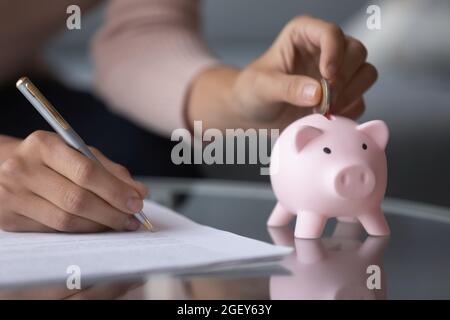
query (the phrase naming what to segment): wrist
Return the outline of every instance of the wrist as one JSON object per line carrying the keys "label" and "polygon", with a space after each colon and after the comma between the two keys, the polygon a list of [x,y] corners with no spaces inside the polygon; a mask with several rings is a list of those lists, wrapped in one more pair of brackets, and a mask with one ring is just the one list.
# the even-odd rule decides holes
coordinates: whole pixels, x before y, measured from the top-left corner
{"label": "wrist", "polygon": [[227,128],[244,127],[249,126],[240,114],[240,106],[237,91],[240,90],[238,83],[241,70],[228,66],[223,65],[206,70],[194,79],[188,101],[186,116],[189,125],[192,126],[194,121],[202,121],[204,128],[216,128],[222,130]]}

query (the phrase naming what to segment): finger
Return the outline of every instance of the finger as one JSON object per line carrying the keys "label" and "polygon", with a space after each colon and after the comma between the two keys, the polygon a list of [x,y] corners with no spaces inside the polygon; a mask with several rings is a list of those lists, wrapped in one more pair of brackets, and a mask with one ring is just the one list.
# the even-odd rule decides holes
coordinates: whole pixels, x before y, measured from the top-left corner
{"label": "finger", "polygon": [[370,65],[372,64],[365,63],[355,74],[353,78],[349,82],[346,86],[343,92],[339,95],[338,100],[333,106],[336,108],[332,112],[338,113],[345,108],[351,103],[359,98],[373,85],[377,78],[377,72],[374,66]]}
{"label": "finger", "polygon": [[139,193],[142,198],[146,198],[149,193],[149,188],[144,184],[138,181],[133,179],[129,171],[123,166],[112,161],[108,158],[100,151],[95,148],[90,148],[91,150],[106,169],[118,178],[133,187]]}
{"label": "finger", "polygon": [[[29,190],[42,198],[46,199],[59,208],[64,212],[110,228],[116,230],[126,230],[133,231],[138,229],[140,225],[136,219],[131,215],[120,211],[109,204],[88,190],[84,189],[50,169],[43,166],[41,170],[37,170],[33,176],[27,176],[24,183],[29,186]],[[43,185],[41,181],[47,181]]]}
{"label": "finger", "polygon": [[353,102],[346,108],[339,114],[341,115],[352,119],[356,119],[358,118],[364,113],[365,109],[365,104],[364,99],[360,98]]}
{"label": "finger", "polygon": [[121,211],[131,213],[137,213],[142,209],[143,205],[142,198],[136,190],[126,183],[116,177],[99,164],[89,159],[77,151],[69,147],[63,143],[57,143],[50,145],[51,141],[44,144],[42,155],[43,160],[46,165],[84,189],[89,190],[113,206]]}
{"label": "finger", "polygon": [[0,226],[2,230],[9,232],[54,232],[55,230],[47,226],[37,222],[29,218],[16,213],[11,212],[2,214],[1,219]]}
{"label": "finger", "polygon": [[345,54],[341,68],[341,72],[340,73],[342,76],[341,80],[345,83],[351,80],[354,75],[366,61],[368,52],[365,46],[358,40],[351,37],[347,37],[347,42],[346,47]]}
{"label": "finger", "polygon": [[77,216],[69,214],[53,204],[33,194],[28,194],[26,195],[21,195],[22,201],[16,203],[17,212],[21,215],[29,218],[52,229],[62,232],[75,232],[80,233],[105,231],[105,226]]}
{"label": "finger", "polygon": [[301,38],[311,41],[312,44],[320,49],[319,69],[323,77],[332,80],[340,69],[343,60],[345,49],[345,36],[341,29],[337,25],[315,18],[305,16],[298,18],[298,28],[300,28],[300,33],[303,37]]}
{"label": "finger", "polygon": [[351,37],[347,37],[347,42],[344,59],[338,76],[338,80],[334,84],[335,89],[333,97],[333,102],[336,102],[340,92],[345,88],[349,81],[353,78],[356,73],[364,64],[366,60],[367,56],[367,50],[363,44],[359,41]]}
{"label": "finger", "polygon": [[1,177],[5,180],[0,185],[0,202],[2,211],[0,215],[0,229],[11,232],[23,232],[27,231],[32,232],[52,232],[54,230],[33,220],[21,215],[16,212],[19,208],[16,203],[22,203],[17,198],[20,189],[10,183],[8,184],[11,180],[16,182],[23,176],[23,172],[24,167],[19,159],[15,158],[11,158],[2,163],[2,173]]}
{"label": "finger", "polygon": [[263,75],[264,79],[260,82],[261,86],[260,91],[265,97],[267,102],[271,103],[278,102],[283,102],[302,107],[309,107],[317,105],[320,101],[321,95],[321,88],[318,81],[309,77],[298,75],[288,75],[281,73],[271,73]]}

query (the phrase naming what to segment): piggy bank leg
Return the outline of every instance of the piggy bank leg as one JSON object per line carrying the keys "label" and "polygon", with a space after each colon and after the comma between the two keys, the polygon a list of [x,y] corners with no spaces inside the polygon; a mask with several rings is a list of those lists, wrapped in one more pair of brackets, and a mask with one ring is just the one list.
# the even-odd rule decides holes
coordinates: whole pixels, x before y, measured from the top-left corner
{"label": "piggy bank leg", "polygon": [[304,211],[300,211],[297,213],[297,217],[295,229],[295,238],[311,239],[320,238],[321,236],[327,220],[327,218],[321,215],[314,212]]}
{"label": "piggy bank leg", "polygon": [[390,234],[390,230],[386,220],[384,216],[383,212],[380,207],[370,210],[366,213],[358,217],[361,223],[365,229],[368,234],[374,236],[387,236]]}
{"label": "piggy bank leg", "polygon": [[288,224],[294,216],[294,215],[287,210],[278,202],[274,208],[268,220],[267,225],[270,227],[278,227],[283,226]]}

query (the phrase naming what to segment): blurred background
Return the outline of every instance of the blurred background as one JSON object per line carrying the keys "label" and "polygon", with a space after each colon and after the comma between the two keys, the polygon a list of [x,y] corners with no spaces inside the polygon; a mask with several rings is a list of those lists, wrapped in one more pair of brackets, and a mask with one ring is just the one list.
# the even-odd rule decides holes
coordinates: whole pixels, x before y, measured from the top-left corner
{"label": "blurred background", "polygon": [[[450,207],[450,18],[450,0],[397,0],[381,1],[319,0],[313,1],[295,0],[205,0],[203,12],[203,32],[209,46],[224,62],[243,67],[267,49],[286,22],[298,15],[307,14],[338,23],[349,34],[358,38],[368,47],[369,59],[379,70],[379,80],[366,96],[367,111],[361,120],[381,119],[387,122],[392,133],[388,148],[389,177],[388,196],[441,205]],[[88,47],[90,38],[101,24],[106,3],[82,16],[83,29],[78,32],[62,32],[49,41],[45,50],[45,61],[57,78],[69,87],[78,90],[90,92],[91,70]],[[222,165],[218,166],[202,166],[200,170],[206,178],[268,181],[268,177],[259,175],[259,165]],[[369,5],[378,5],[381,10],[381,30],[369,30],[365,24],[369,15],[366,11]]]}
{"label": "blurred background", "polygon": [[[205,35],[212,47],[227,62],[243,66],[268,47],[285,22],[293,16],[300,14],[309,14],[337,23],[349,34],[361,40],[368,47],[369,59],[379,70],[379,80],[366,96],[367,111],[361,120],[382,119],[388,123],[391,133],[388,149],[389,178],[388,195],[408,199],[450,206],[450,36],[450,1],[440,0],[348,1],[309,1],[287,0],[280,1],[266,0],[205,1]],[[235,177],[243,179],[263,179],[254,168],[237,168],[229,166],[221,169],[217,167],[208,172],[225,177]],[[366,25],[368,5],[377,4],[381,10],[381,30],[369,30]]]}
{"label": "blurred background", "polygon": [[[360,39],[368,49],[369,55],[368,60],[379,69],[379,79],[366,96],[367,111],[360,121],[382,119],[388,123],[391,133],[388,149],[389,181],[387,195],[395,197],[450,206],[450,1],[440,0],[339,1],[253,0],[205,1],[205,35],[212,48],[228,63],[244,65],[267,48],[286,22],[295,15],[308,14],[338,23],[346,33]],[[222,167],[207,171],[225,177],[236,177],[242,179],[263,179],[254,168]],[[381,30],[369,30],[366,25],[368,5],[379,5],[381,12]]]}

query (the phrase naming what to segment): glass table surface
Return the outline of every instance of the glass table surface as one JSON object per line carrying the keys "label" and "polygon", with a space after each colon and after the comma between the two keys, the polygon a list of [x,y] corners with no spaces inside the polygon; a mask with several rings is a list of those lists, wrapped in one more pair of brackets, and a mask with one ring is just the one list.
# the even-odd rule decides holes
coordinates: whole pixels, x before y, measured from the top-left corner
{"label": "glass table surface", "polygon": [[118,278],[102,278],[79,290],[68,290],[65,284],[44,283],[18,287],[0,288],[0,299],[450,299],[450,209],[410,201],[386,198],[382,206],[392,232],[390,237],[369,237],[358,223],[343,223],[330,219],[321,239],[309,240],[295,239],[293,235],[293,225],[281,228],[266,228],[266,222],[275,203],[275,198],[268,183],[156,178],[140,178],[151,187],[151,199],[168,206],[199,223],[262,241],[294,247],[293,253],[277,263],[256,263],[236,265],[231,268],[210,268],[197,273],[154,273],[142,276],[126,276]]}

